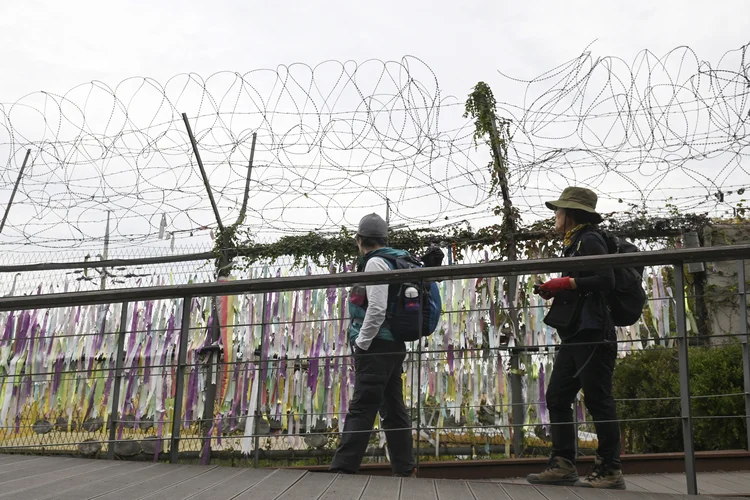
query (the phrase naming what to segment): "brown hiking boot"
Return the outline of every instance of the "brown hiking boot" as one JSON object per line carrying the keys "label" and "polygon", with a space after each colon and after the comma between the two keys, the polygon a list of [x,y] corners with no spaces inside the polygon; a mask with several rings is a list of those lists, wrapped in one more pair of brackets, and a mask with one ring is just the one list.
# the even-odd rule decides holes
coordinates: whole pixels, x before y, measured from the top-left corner
{"label": "brown hiking boot", "polygon": [[567,486],[572,486],[578,482],[579,478],[577,470],[574,464],[570,461],[561,457],[552,457],[549,462],[547,469],[538,474],[531,474],[527,476],[527,481],[532,484]]}
{"label": "brown hiking boot", "polygon": [[408,472],[399,472],[393,473],[393,477],[409,477],[416,478],[417,476],[417,471],[415,467],[412,471]]}
{"label": "brown hiking boot", "polygon": [[621,470],[613,468],[603,463],[599,457],[596,457],[593,470],[587,476],[576,483],[575,486],[589,488],[610,489],[625,490],[626,486],[623,475]]}

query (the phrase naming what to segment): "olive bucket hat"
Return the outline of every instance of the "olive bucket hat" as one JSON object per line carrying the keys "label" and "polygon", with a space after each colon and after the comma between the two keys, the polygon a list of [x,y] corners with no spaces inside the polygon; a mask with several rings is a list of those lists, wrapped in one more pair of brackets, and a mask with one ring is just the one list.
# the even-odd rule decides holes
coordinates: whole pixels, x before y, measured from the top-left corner
{"label": "olive bucket hat", "polygon": [[597,224],[602,222],[603,218],[600,214],[596,212],[596,207],[598,199],[597,195],[590,189],[578,187],[566,187],[558,200],[546,202],[546,206],[553,211],[559,208],[575,209],[584,211],[588,213],[592,214],[594,220],[592,222]]}

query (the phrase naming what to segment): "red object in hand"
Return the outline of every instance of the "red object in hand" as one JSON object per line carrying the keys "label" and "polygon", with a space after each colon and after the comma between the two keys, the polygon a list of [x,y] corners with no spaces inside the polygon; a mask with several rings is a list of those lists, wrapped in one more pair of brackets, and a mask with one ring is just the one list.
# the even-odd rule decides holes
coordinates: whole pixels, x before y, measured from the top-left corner
{"label": "red object in hand", "polygon": [[566,290],[572,290],[572,285],[571,280],[568,276],[563,278],[554,278],[546,282],[540,286],[540,291],[552,296],[556,295],[558,292]]}

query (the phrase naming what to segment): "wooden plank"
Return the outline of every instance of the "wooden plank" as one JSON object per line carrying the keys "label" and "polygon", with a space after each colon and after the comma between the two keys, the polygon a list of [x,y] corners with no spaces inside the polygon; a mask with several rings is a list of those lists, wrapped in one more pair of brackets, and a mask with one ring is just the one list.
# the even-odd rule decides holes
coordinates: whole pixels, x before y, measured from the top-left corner
{"label": "wooden plank", "polygon": [[[648,475],[647,478],[657,481],[667,487],[677,490],[678,494],[687,495],[687,486],[685,474],[669,473],[663,474]],[[712,493],[702,487],[699,479],[698,484],[698,491],[699,495],[705,495]]]}
{"label": "wooden plank", "polygon": [[143,483],[152,479],[166,476],[172,471],[181,469],[187,466],[174,466],[163,464],[154,464],[145,468],[135,470],[131,469],[126,474],[122,474],[91,483],[84,484],[80,486],[71,488],[60,494],[53,494],[43,499],[68,500],[87,500],[105,494],[122,489],[131,485]]}
{"label": "wooden plank", "polygon": [[591,488],[576,488],[575,493],[583,500],[650,500],[650,497],[644,495],[638,492],[625,490],[603,490]]}
{"label": "wooden plank", "polygon": [[705,491],[705,494],[712,495],[736,495],[750,492],[750,489],[746,489],[715,477],[713,474],[700,474],[697,479],[699,491]]}
{"label": "wooden plank", "polygon": [[658,481],[652,480],[651,476],[639,475],[637,476],[626,476],[626,487],[630,484],[638,486],[644,490],[642,493],[666,493],[670,494],[681,493],[675,489],[667,486]]}
{"label": "wooden plank", "polygon": [[499,483],[493,482],[470,481],[468,485],[473,494],[474,498],[477,500],[511,500],[510,496],[505,491],[500,485]]}
{"label": "wooden plank", "polygon": [[318,500],[360,500],[364,491],[370,478],[368,476],[344,474],[339,474],[326,492]]}
{"label": "wooden plank", "polygon": [[401,486],[401,493],[399,498],[402,500],[437,500],[437,493],[434,479],[403,478]]}
{"label": "wooden plank", "polygon": [[185,481],[160,489],[154,490],[154,492],[140,498],[145,499],[157,498],[161,500],[182,500],[195,493],[206,489],[242,473],[242,470],[226,467],[217,467]]}
{"label": "wooden plank", "polygon": [[396,477],[376,476],[371,476],[364,492],[361,496],[361,500],[398,500],[399,498],[401,486],[401,479]]}
{"label": "wooden plank", "polygon": [[722,473],[737,477],[737,478],[741,478],[746,480],[750,478],[750,472],[744,471],[723,471]]}
{"label": "wooden plank", "polygon": [[546,500],[544,496],[534,487],[531,485],[503,484],[499,484],[512,500]]}
{"label": "wooden plank", "polygon": [[[24,490],[8,496],[3,495],[3,497],[15,500],[40,500],[49,498],[52,496],[58,496],[73,489],[78,489],[87,485],[99,483],[122,476],[128,475],[133,472],[144,471],[149,468],[155,467],[156,464],[125,462],[105,462],[108,463],[114,463],[116,467],[92,471],[88,473],[73,475],[64,479],[41,485],[35,484]],[[78,498],[75,495],[71,498]]]}
{"label": "wooden plank", "polygon": [[28,467],[32,467],[42,463],[50,458],[46,457],[34,457],[28,460],[21,460],[0,464],[0,473],[3,473],[9,471],[19,470]]}
{"label": "wooden plank", "polygon": [[46,475],[57,471],[66,470],[70,474],[75,474],[74,469],[93,462],[101,463],[101,460],[79,459],[81,458],[59,459],[53,458],[39,463],[34,467],[28,467],[24,469],[2,473],[0,475],[0,491],[4,491],[8,483],[17,481],[23,479],[27,481],[32,478],[34,482],[38,481],[43,482]]}
{"label": "wooden plank", "polygon": [[192,500],[231,500],[271,474],[274,471],[267,469],[244,469],[237,475],[231,477],[222,482],[207,487],[186,498]]}
{"label": "wooden plank", "polygon": [[23,479],[17,485],[11,482],[5,483],[0,490],[0,498],[11,498],[15,499],[28,498],[32,498],[35,496],[43,496],[48,493],[62,491],[59,489],[61,484],[70,484],[66,481],[71,478],[76,478],[83,475],[91,474],[116,467],[118,463],[111,461],[94,460],[87,461],[82,465],[75,468],[62,470],[57,473],[50,473],[30,481]]}
{"label": "wooden plank", "polygon": [[40,476],[48,472],[54,471],[58,469],[66,469],[80,465],[81,461],[70,458],[65,459],[50,459],[38,462],[33,462],[34,466],[22,467],[20,469],[11,471],[0,471],[0,489],[2,489],[2,484],[8,481],[13,481],[20,478],[27,478],[39,475]]}
{"label": "wooden plank", "polygon": [[579,500],[579,498],[576,494],[572,492],[570,488],[561,486],[541,485],[534,485],[534,488],[548,500]]}
{"label": "wooden plank", "polygon": [[[744,475],[741,473],[737,475],[721,472],[716,473],[710,473],[711,476],[718,481],[729,483],[731,484],[733,489],[743,493],[743,495],[750,495],[750,475]],[[700,474],[699,481],[703,476],[705,474]]]}
{"label": "wooden plank", "polygon": [[465,481],[441,479],[437,479],[435,482],[435,487],[437,491],[437,496],[438,500],[463,500],[472,498],[472,492],[468,485]]}
{"label": "wooden plank", "polygon": [[[63,477],[76,474],[76,469],[93,462],[88,460],[72,459],[64,461],[52,460],[43,463],[38,468],[17,471],[0,475],[0,492],[5,492],[20,484],[26,488],[30,482],[37,484],[48,482],[44,479],[51,473],[54,477]],[[62,476],[58,472],[65,472]]]}
{"label": "wooden plank", "polygon": [[5,463],[16,462],[26,461],[41,458],[37,455],[29,455],[7,454],[0,454],[0,457],[2,457],[1,463]]}
{"label": "wooden plank", "polygon": [[275,500],[295,484],[299,480],[306,475],[306,472],[301,470],[279,469],[270,474],[265,478],[258,482],[238,496],[237,495],[236,500]]}
{"label": "wooden plank", "polygon": [[[704,496],[696,497],[675,493],[664,493],[644,492],[640,492],[641,496],[649,500],[694,500],[699,497],[702,500],[713,500],[713,497],[708,497]],[[619,500],[621,492],[615,490],[608,492],[613,498],[615,500]]]}
{"label": "wooden plank", "polygon": [[[337,477],[337,475],[330,473],[320,472],[322,473],[308,473],[301,479],[295,483],[280,496],[279,495],[278,500],[316,500],[325,493]],[[353,497],[353,493],[350,493],[349,499]]]}
{"label": "wooden plank", "polygon": [[627,475],[624,476],[626,487],[626,491],[646,493],[647,491],[646,489],[630,481],[631,476]]}
{"label": "wooden plank", "polygon": [[200,476],[217,467],[215,466],[186,466],[180,467],[172,466],[168,466],[169,472],[161,476],[153,478],[133,484],[127,486],[103,495],[96,496],[96,500],[114,500],[139,499],[158,489],[166,488],[186,481],[195,477]]}

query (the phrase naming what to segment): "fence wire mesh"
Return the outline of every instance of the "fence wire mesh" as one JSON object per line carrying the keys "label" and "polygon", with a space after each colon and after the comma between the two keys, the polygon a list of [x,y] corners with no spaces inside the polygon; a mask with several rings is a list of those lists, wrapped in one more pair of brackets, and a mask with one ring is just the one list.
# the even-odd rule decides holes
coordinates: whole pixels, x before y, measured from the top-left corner
{"label": "fence wire mesh", "polygon": [[[179,450],[183,458],[242,461],[257,457],[265,463],[327,463],[336,448],[351,394],[353,367],[346,331],[348,326],[347,289],[333,288],[219,298],[214,316],[211,298],[192,299],[183,378]],[[181,300],[138,302],[127,311],[123,331],[121,306],[90,306],[1,314],[4,333],[0,345],[10,363],[3,369],[2,448],[105,455],[111,445],[116,456],[166,459],[170,450],[178,378]],[[559,339],[542,321],[548,305],[526,290],[537,276],[521,276],[517,306],[513,306],[503,277],[444,281],[440,285],[444,305],[439,330],[421,345],[410,345],[403,367],[403,390],[423,459],[511,457],[511,436],[523,431],[526,456],[548,454],[550,425],[544,395]],[[654,352],[664,353],[652,363],[653,375],[673,374],[659,394],[644,392],[653,383],[633,374],[646,385],[624,385],[618,397],[625,442],[629,450],[661,451],[680,442],[679,385],[676,381],[676,306],[671,296],[652,296],[645,316],[637,326],[618,330],[617,350],[627,381],[629,366]],[[693,393],[699,447],[708,447],[706,434],[716,420],[732,428],[733,443],[742,445],[744,436],[742,366],[727,358],[733,371],[723,383],[712,386],[707,372],[713,371],[706,362],[693,376],[699,383]],[[580,396],[576,403],[580,454],[591,454],[597,445],[593,420]],[[513,422],[512,356],[519,356],[524,423]],[[383,433],[376,427],[370,442],[367,460],[388,460]],[[651,289],[672,287],[666,267],[651,268]],[[733,343],[738,334],[716,335],[713,343],[692,349],[720,352],[722,342]],[[644,429],[656,426],[674,441],[644,442]],[[115,367],[119,331],[124,332],[121,356],[124,369],[118,378]],[[113,386],[119,383],[118,418],[111,414]],[[521,329],[515,335],[510,328],[510,312],[516,309]],[[213,383],[217,388],[212,410],[207,390]],[[110,417],[115,425],[114,441],[110,442]],[[218,336],[212,344],[212,327],[217,326]],[[218,358],[212,356],[211,347],[220,348]],[[697,297],[688,291],[687,302]]]}

